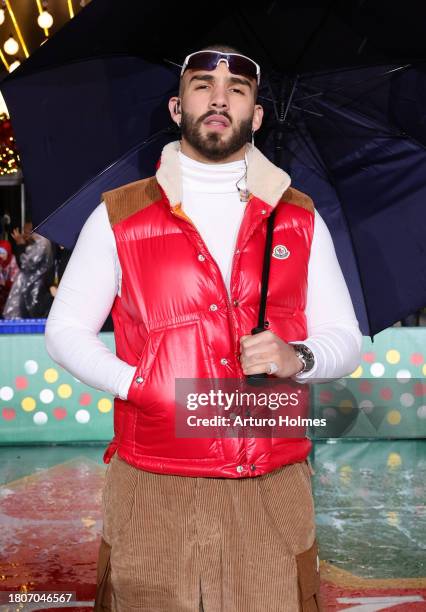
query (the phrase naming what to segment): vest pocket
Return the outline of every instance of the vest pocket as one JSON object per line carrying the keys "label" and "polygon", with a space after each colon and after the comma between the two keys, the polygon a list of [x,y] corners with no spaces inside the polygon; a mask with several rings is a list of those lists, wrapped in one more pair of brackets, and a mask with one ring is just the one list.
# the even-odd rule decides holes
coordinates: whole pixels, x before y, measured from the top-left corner
{"label": "vest pocket", "polygon": [[157,381],[163,385],[172,382],[174,388],[175,379],[202,379],[212,377],[211,360],[208,355],[207,345],[201,321],[197,319],[183,322],[165,329],[162,342],[159,348],[157,357],[162,365],[162,372]]}
{"label": "vest pocket", "polygon": [[135,373],[127,395],[127,400],[131,402],[137,402],[139,395],[143,390],[146,385],[150,372],[154,364],[165,331],[163,328],[159,330],[151,330],[148,335],[137,364]]}
{"label": "vest pocket", "polygon": [[201,323],[199,319],[182,322],[175,325],[150,330],[137,365],[136,371],[127,396],[127,400],[141,406],[142,402],[147,406],[152,400],[157,404],[162,401],[174,403],[175,395],[175,379],[199,379],[212,378],[212,368]]}

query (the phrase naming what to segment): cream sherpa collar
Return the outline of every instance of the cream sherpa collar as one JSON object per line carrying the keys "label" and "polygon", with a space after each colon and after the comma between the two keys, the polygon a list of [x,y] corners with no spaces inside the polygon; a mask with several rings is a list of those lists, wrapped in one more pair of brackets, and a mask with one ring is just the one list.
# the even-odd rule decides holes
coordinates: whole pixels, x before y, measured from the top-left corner
{"label": "cream sherpa collar", "polygon": [[[287,190],[291,182],[289,175],[284,171],[276,166],[263,155],[260,150],[250,144],[247,144],[247,187],[249,192],[274,208],[283,193]],[[160,165],[156,173],[156,179],[168,197],[171,206],[175,206],[182,202],[182,180],[178,153],[180,149],[180,141],[174,141],[163,147]]]}

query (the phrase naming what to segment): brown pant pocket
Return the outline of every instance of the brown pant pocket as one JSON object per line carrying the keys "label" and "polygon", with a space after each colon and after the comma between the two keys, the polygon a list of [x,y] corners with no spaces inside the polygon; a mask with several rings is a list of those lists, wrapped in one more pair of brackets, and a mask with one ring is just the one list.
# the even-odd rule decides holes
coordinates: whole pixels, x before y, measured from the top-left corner
{"label": "brown pant pocket", "polygon": [[111,574],[110,559],[111,547],[102,537],[98,556],[97,577],[97,583],[95,603],[93,608],[95,612],[110,612],[112,609],[111,599],[112,601],[112,594],[110,572]]}
{"label": "brown pant pocket", "polygon": [[321,608],[319,596],[320,588],[320,582],[319,561],[317,541],[316,538],[311,547],[305,551],[299,553],[296,557],[298,580],[300,607],[300,612],[321,612]]}

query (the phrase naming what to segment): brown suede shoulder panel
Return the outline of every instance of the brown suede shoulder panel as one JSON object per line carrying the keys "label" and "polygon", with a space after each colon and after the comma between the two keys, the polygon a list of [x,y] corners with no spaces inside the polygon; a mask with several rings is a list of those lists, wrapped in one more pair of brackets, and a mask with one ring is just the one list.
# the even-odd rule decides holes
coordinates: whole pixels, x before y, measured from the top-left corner
{"label": "brown suede shoulder panel", "polygon": [[103,193],[102,197],[105,202],[110,222],[112,226],[122,221],[133,214],[145,208],[160,199],[162,195],[156,177],[155,176],[137,181]]}
{"label": "brown suede shoulder panel", "polygon": [[285,202],[293,204],[301,207],[313,213],[314,213],[314,205],[313,201],[309,196],[298,190],[290,186],[283,194],[280,199],[280,202]]}

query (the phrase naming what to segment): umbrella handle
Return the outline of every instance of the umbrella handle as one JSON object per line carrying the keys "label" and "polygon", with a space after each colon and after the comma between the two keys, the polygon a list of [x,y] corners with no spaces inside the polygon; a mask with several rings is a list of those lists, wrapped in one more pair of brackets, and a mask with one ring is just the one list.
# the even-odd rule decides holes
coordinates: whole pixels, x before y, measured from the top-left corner
{"label": "umbrella handle", "polygon": [[[272,238],[276,209],[275,207],[267,220],[267,227],[265,245],[263,264],[261,285],[260,304],[259,308],[258,325],[251,330],[251,334],[254,335],[262,332],[266,330],[269,324],[265,319],[265,314],[268,286],[271,257]],[[247,383],[253,385],[262,385],[268,375],[264,372],[259,374],[247,375]]]}
{"label": "umbrella handle", "polygon": [[[265,373],[260,373],[256,374],[251,374],[246,376],[247,383],[253,386],[258,386],[262,385],[264,381],[269,376]],[[251,330],[251,336],[262,332],[266,330],[269,322],[265,322],[264,327],[256,327]]]}

